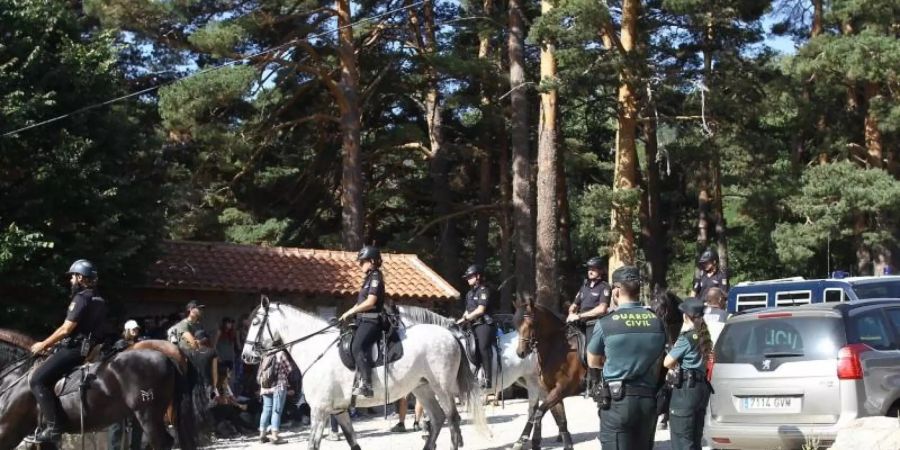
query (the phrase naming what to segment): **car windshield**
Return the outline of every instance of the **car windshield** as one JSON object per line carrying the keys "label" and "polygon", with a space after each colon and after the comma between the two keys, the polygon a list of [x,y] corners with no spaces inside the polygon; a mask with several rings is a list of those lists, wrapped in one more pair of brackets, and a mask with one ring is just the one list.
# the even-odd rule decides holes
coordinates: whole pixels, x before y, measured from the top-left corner
{"label": "car windshield", "polygon": [[832,359],[837,357],[838,350],[847,343],[840,319],[831,317],[779,317],[733,322],[726,326],[715,347],[715,355],[716,363],[753,363],[765,358],[784,358],[790,361]]}
{"label": "car windshield", "polygon": [[900,298],[900,279],[879,281],[855,284],[853,285],[853,289],[858,299],[887,298]]}

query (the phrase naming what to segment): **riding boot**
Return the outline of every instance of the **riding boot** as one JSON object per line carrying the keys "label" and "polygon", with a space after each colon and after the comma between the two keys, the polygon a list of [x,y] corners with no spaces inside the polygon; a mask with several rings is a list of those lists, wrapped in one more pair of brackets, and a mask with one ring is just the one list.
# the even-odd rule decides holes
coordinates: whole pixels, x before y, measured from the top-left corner
{"label": "riding boot", "polygon": [[43,443],[57,442],[60,438],[62,433],[61,425],[58,419],[59,414],[56,396],[50,392],[50,388],[36,389],[33,393],[38,404],[43,420],[40,430],[33,435],[27,438],[28,442]]}
{"label": "riding boot", "polygon": [[360,396],[367,398],[370,398],[374,396],[371,384],[371,368],[359,368],[359,383],[357,387],[353,390],[353,395]]}

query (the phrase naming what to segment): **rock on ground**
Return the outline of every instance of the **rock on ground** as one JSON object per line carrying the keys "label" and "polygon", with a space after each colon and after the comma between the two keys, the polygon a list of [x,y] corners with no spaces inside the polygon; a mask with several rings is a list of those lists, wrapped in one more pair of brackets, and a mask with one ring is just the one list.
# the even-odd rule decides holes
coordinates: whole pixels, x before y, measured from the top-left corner
{"label": "rock on ground", "polygon": [[900,449],[900,419],[888,417],[867,417],[852,421],[845,427],[839,431],[831,450],[895,450]]}

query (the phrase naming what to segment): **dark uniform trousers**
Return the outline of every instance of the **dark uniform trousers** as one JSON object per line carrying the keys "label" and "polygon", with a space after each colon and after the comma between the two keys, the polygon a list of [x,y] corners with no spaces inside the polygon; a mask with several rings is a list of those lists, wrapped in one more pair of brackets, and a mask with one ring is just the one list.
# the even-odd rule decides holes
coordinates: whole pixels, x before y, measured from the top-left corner
{"label": "dark uniform trousers", "polygon": [[487,323],[483,321],[472,328],[477,342],[481,365],[486,379],[488,382],[492,381],[493,345],[496,334],[495,326],[491,323]]}
{"label": "dark uniform trousers", "polygon": [[80,345],[74,346],[64,346],[60,345],[55,352],[51,355],[38,367],[34,371],[30,379],[30,388],[35,397],[41,413],[44,417],[46,423],[53,423],[60,426],[59,413],[57,398],[53,391],[55,383],[84,362],[81,352]]}
{"label": "dark uniform trousers", "polygon": [[652,450],[655,435],[656,417],[656,398],[648,396],[627,395],[620,400],[612,400],[609,409],[600,411],[601,423],[599,438],[602,450]]}
{"label": "dark uniform trousers", "polygon": [[357,321],[357,328],[351,345],[351,349],[358,372],[364,380],[371,381],[371,373],[373,362],[371,357],[373,345],[378,342],[382,335],[382,325],[380,319],[370,318],[359,318]]}
{"label": "dark uniform trousers", "polygon": [[680,388],[673,388],[670,406],[670,415],[671,449],[676,450],[700,450],[706,410],[710,395],[710,389],[708,383],[698,380],[693,387],[689,387],[686,379]]}

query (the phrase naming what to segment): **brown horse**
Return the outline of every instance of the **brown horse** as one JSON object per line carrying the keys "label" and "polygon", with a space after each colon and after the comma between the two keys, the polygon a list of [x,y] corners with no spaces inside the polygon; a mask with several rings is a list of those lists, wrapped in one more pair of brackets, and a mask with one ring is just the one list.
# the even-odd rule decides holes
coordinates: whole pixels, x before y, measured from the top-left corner
{"label": "brown horse", "polygon": [[[100,364],[95,378],[89,379],[84,395],[84,410],[78,390],[60,398],[63,414],[67,419],[66,432],[96,431],[129,417],[135,417],[156,449],[170,449],[174,441],[167,431],[163,417],[170,405],[177,404],[175,426],[181,448],[191,450],[196,448],[194,391],[204,389],[191,365],[185,372],[180,371],[177,363],[157,349],[144,348],[125,351]],[[37,424],[37,406],[27,382],[27,377],[33,365],[41,363],[26,353],[25,357],[9,361],[0,368],[0,450],[15,448]],[[11,345],[26,351],[34,341],[21,334],[2,330],[0,336],[7,348]]]}
{"label": "brown horse", "polygon": [[540,381],[547,394],[529,419],[520,437],[513,448],[520,450],[531,436],[532,449],[539,450],[541,443],[541,422],[546,412],[550,409],[559,427],[560,437],[566,450],[573,449],[572,437],[567,429],[567,421],[562,400],[566,397],[580,394],[582,387],[582,383],[586,370],[577,351],[577,344],[567,338],[565,320],[542,306],[529,303],[523,306],[518,306],[514,319],[519,335],[517,354],[522,358],[534,350],[537,354],[540,371]]}

